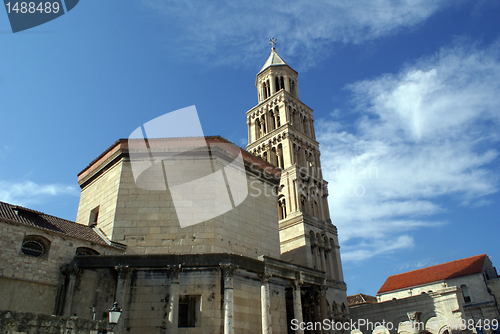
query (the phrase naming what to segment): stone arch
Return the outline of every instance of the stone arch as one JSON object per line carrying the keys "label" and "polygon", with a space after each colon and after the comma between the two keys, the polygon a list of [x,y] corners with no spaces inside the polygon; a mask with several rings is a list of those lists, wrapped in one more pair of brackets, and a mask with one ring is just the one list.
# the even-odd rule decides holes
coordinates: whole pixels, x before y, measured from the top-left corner
{"label": "stone arch", "polygon": [[277,149],[277,151],[278,167],[283,168],[284,168],[284,164],[283,151],[282,144],[278,144]]}
{"label": "stone arch", "polygon": [[78,256],[85,255],[91,255],[96,256],[101,254],[97,251],[91,248],[85,247],[78,247],[75,254]]}
{"label": "stone arch", "polygon": [[284,219],[287,217],[286,204],[286,200],[284,195],[280,195],[278,199],[278,205],[279,209],[278,211],[280,220]]}
{"label": "stone arch", "polygon": [[44,258],[48,258],[49,250],[51,245],[51,241],[44,237],[39,235],[28,235],[23,238],[20,250],[22,254],[35,257]]}
{"label": "stone arch", "polygon": [[276,123],[276,128],[280,127],[281,125],[281,121],[280,117],[279,108],[277,105],[275,108],[274,115],[275,113]]}
{"label": "stone arch", "polygon": [[375,327],[372,332],[372,334],[390,334],[389,330],[384,326],[380,325],[380,326]]}
{"label": "stone arch", "polygon": [[433,316],[435,317],[431,317],[426,321],[425,322],[425,331],[426,331],[433,334],[440,334],[444,332],[444,330],[449,329],[446,325],[446,319],[441,319],[437,317]]}
{"label": "stone arch", "polygon": [[268,111],[269,127],[268,131],[270,132],[276,129],[276,122],[275,115],[273,109],[271,109]]}

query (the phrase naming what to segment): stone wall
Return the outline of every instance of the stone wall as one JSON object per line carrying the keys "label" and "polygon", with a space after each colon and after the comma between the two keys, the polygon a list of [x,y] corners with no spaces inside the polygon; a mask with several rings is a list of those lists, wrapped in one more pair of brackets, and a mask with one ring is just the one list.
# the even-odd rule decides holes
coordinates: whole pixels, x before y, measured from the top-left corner
{"label": "stone wall", "polygon": [[108,324],[106,322],[87,320],[75,318],[68,318],[39,314],[22,312],[4,311],[0,311],[0,334],[31,334],[38,333],[43,334],[48,333],[83,334],[92,334],[105,333]]}
{"label": "stone wall", "polygon": [[89,184],[82,188],[76,222],[88,226],[90,223],[90,212],[98,207],[98,215],[97,226],[112,240],[112,232],[113,222],[115,218],[116,205],[118,194],[118,188],[120,184],[120,179],[122,163],[114,163],[108,165],[106,169],[92,179]]}
{"label": "stone wall", "polygon": [[[384,322],[391,324],[384,327],[392,333],[396,332],[400,333],[413,332],[410,326],[408,313],[419,312],[417,321],[422,323],[429,332],[433,334],[443,333],[448,328],[450,333],[455,332],[459,332],[460,319],[465,319],[464,311],[461,300],[460,290],[455,287],[450,287],[437,292],[422,294],[407,298],[382,302],[374,304],[354,305],[349,311],[351,318],[354,323],[358,323],[363,320],[368,321],[372,324]],[[363,334],[378,333],[382,333],[381,328],[364,327],[359,329]]]}
{"label": "stone wall", "polygon": [[[277,200],[273,187],[277,186],[279,178],[259,167],[251,161],[245,159],[248,194],[245,200],[228,212],[198,224],[181,228],[169,189],[165,190],[150,190],[139,188],[135,182],[126,142],[119,142],[124,146],[115,152],[116,157],[97,163],[84,172],[85,177],[79,180],[82,190],[77,222],[87,224],[92,210],[99,205],[99,218],[97,223],[111,240],[127,244],[127,254],[174,254],[232,253],[256,258],[262,255],[276,257],[280,256]],[[150,145],[154,145],[155,154],[173,155],[177,150],[186,149],[181,145],[189,145],[189,138],[172,143],[167,138],[164,143],[150,141]],[[217,171],[232,161],[218,145],[207,140],[211,148],[211,162]],[[187,168],[179,172],[179,180],[192,179],[195,171]],[[200,164],[202,152],[195,151],[192,158],[193,163]],[[203,213],[198,212],[187,203],[194,216]],[[214,196],[214,194],[201,194],[194,191],[196,196]],[[268,165],[273,171],[274,166]]]}
{"label": "stone wall", "polygon": [[[123,253],[116,248],[92,243],[87,241],[60,235],[43,229],[22,225],[4,222],[0,222],[0,261],[1,265],[0,270],[0,309],[7,310],[53,314],[57,287],[60,283],[61,275],[61,267],[71,262],[78,247],[85,247],[94,249],[103,255]],[[23,254],[20,249],[26,235],[42,237],[50,241],[48,253],[41,257],[35,257]]]}

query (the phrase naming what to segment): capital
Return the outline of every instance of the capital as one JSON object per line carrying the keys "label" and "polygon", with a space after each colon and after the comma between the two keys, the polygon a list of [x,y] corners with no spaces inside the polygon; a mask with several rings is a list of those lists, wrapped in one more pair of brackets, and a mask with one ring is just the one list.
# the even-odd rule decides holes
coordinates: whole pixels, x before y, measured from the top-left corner
{"label": "capital", "polygon": [[220,266],[222,273],[223,271],[224,276],[232,276],[235,270],[238,269],[238,266],[230,263],[222,263],[218,265]]}
{"label": "capital", "polygon": [[118,273],[118,277],[121,278],[125,278],[128,273],[130,269],[129,266],[123,266],[119,265],[114,267],[115,269]]}
{"label": "capital", "polygon": [[407,315],[410,321],[419,321],[421,313],[422,312],[416,311],[412,311],[414,312],[408,312]]}
{"label": "capital", "polygon": [[178,279],[179,277],[180,272],[182,269],[181,265],[179,264],[175,265],[170,265],[166,267],[169,272],[171,273],[171,277],[174,279]]}
{"label": "capital", "polygon": [[258,276],[261,280],[262,283],[268,283],[270,278],[272,277],[272,275],[268,273],[260,273],[262,274],[258,274]]}

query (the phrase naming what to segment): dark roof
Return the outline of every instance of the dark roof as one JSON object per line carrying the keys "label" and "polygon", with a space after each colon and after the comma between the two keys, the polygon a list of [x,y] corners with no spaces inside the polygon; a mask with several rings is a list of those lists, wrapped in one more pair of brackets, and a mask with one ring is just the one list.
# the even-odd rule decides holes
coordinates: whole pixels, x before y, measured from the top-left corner
{"label": "dark roof", "polygon": [[90,227],[50,215],[45,214],[41,212],[19,206],[14,205],[3,202],[0,202],[0,220],[3,220],[29,226],[55,232],[76,238],[100,244],[108,245],[108,243],[104,240]]}
{"label": "dark roof", "polygon": [[416,270],[388,277],[388,278],[378,292],[378,294],[391,291],[424,284],[441,281],[448,279],[469,275],[482,272],[484,261],[487,255],[485,254],[475,256],[450,262]]}
{"label": "dark roof", "polygon": [[365,304],[373,304],[377,303],[377,298],[373,296],[362,294],[360,293],[355,295],[347,296],[348,306],[358,305]]}

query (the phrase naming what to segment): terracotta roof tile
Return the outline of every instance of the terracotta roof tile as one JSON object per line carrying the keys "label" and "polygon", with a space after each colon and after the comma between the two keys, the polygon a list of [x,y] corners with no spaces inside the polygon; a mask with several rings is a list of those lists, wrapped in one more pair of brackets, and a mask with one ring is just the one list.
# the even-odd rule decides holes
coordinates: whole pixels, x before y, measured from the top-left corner
{"label": "terracotta roof tile", "polygon": [[108,245],[93,229],[87,226],[53,216],[45,214],[41,212],[19,206],[14,205],[3,202],[0,202],[0,220],[4,220],[51,231],[60,233],[69,236],[96,243]]}
{"label": "terracotta roof tile", "polygon": [[416,270],[388,277],[388,278],[380,289],[377,294],[405,288],[444,280],[473,274],[482,272],[482,270],[486,254],[485,254],[475,256],[450,262]]}

